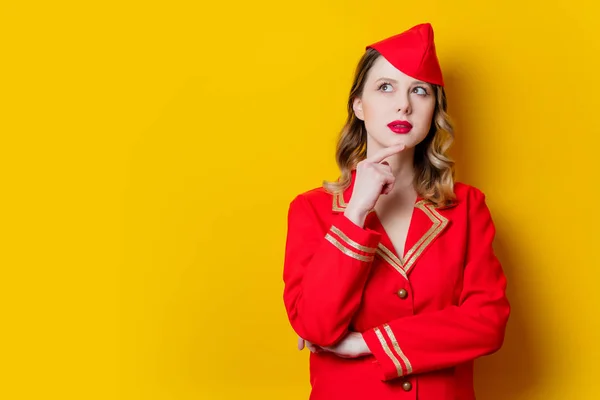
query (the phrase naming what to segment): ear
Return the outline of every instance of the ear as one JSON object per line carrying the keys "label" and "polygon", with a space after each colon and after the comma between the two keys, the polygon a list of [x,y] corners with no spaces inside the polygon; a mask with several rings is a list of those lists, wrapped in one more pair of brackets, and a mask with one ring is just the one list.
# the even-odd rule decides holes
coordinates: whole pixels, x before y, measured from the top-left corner
{"label": "ear", "polygon": [[353,101],[353,107],[354,113],[358,119],[365,121],[364,120],[364,115],[362,106],[362,102],[361,98],[357,97],[355,97]]}

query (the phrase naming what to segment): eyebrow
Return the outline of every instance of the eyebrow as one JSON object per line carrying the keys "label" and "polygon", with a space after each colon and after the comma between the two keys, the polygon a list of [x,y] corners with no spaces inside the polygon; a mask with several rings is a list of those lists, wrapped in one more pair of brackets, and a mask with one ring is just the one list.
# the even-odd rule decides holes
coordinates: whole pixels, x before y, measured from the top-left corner
{"label": "eyebrow", "polygon": [[[394,79],[386,77],[382,77],[378,79],[374,82],[378,82],[383,80],[392,82],[393,83],[398,83],[398,81]],[[417,80],[416,80],[411,83],[415,84],[419,84],[432,86],[428,83],[423,81]]]}

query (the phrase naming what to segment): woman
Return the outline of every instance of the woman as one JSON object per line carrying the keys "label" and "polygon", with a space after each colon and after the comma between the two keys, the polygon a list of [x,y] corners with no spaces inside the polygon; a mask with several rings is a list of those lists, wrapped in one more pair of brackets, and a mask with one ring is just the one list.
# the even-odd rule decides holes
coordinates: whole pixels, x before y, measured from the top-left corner
{"label": "woman", "polygon": [[496,351],[501,347],[510,309],[505,293],[506,279],[492,247],[495,230],[483,193],[472,186],[453,182],[453,163],[445,154],[452,139],[452,127],[448,120],[443,78],[436,53],[431,24],[422,24],[369,46],[358,65],[348,104],[348,118],[337,147],[337,161],[342,173],[339,180],[298,195],[290,204],[284,270],[284,301],[291,325],[300,337],[299,348],[306,342],[310,350],[311,400],[366,399],[470,400],[475,398],[473,386],[473,359]]}

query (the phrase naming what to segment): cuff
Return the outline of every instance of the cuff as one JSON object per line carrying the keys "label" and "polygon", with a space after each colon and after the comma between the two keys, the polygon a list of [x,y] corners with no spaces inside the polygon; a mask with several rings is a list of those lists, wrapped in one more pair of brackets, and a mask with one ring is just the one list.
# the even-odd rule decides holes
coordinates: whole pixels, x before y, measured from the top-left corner
{"label": "cuff", "polygon": [[332,225],[326,235],[326,239],[343,253],[348,256],[361,261],[368,262],[372,262],[377,249],[377,247],[381,239],[381,234],[373,230],[361,228],[355,224],[341,213],[333,221]]}
{"label": "cuff", "polygon": [[381,377],[383,381],[392,379],[408,375],[412,373],[412,365],[401,349],[389,325],[385,324],[383,326],[374,328],[363,333],[363,337],[369,349],[377,361],[378,366],[380,367]]}

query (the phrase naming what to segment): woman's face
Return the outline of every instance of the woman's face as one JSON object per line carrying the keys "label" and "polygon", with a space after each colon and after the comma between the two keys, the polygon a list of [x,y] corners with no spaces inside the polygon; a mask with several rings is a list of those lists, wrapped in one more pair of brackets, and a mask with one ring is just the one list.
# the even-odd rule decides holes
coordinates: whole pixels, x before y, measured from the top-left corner
{"label": "woman's face", "polygon": [[435,95],[433,86],[429,84],[411,77],[398,70],[381,55],[375,62],[368,73],[361,98],[355,98],[353,104],[355,115],[360,119],[364,121],[368,136],[368,147],[388,147],[403,143],[408,148],[412,148],[425,139],[429,131],[436,103]]}

